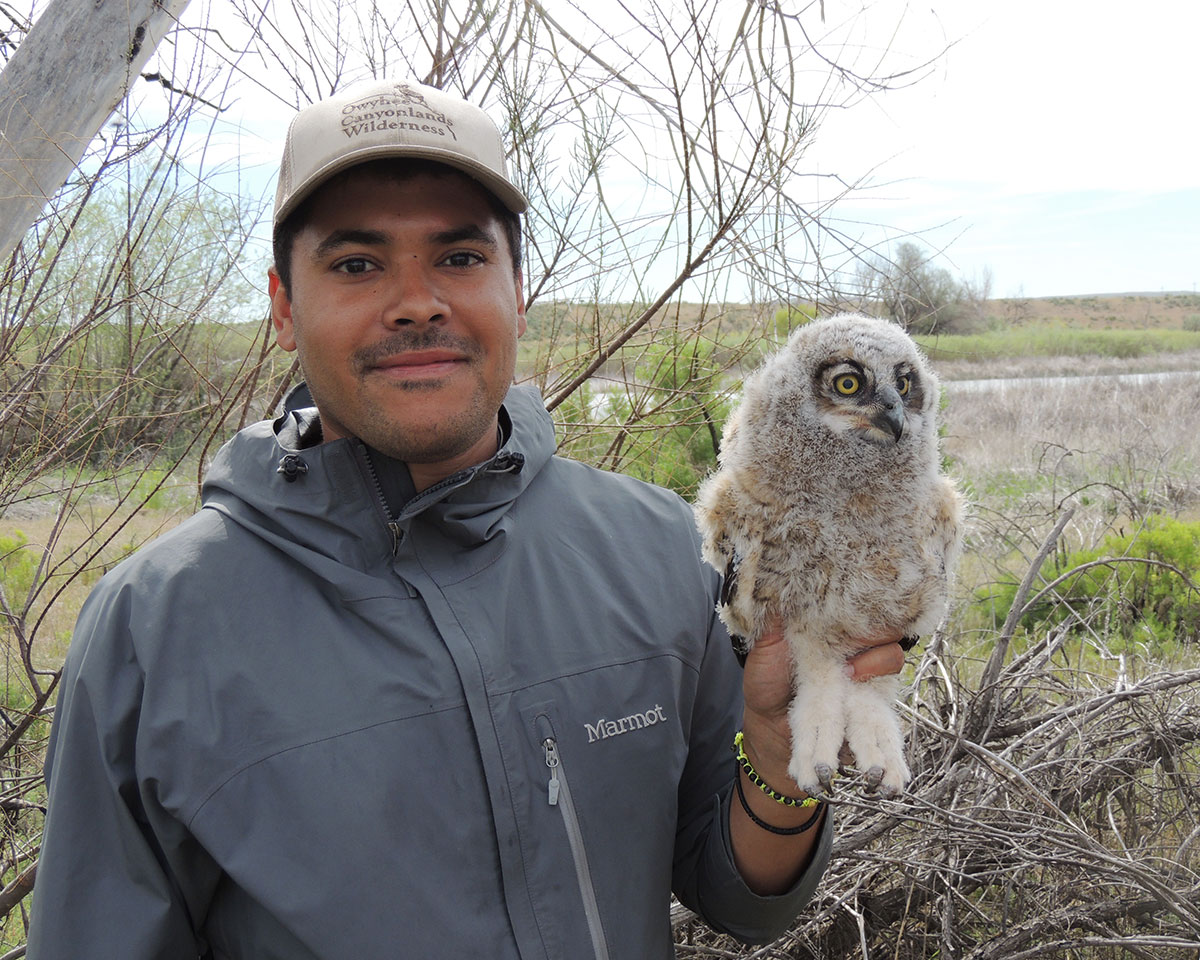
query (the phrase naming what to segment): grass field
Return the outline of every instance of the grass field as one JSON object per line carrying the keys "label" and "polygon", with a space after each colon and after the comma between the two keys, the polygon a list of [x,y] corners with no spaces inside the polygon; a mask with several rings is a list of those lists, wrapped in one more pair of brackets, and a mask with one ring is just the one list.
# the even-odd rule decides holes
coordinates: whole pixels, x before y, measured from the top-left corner
{"label": "grass field", "polygon": [[1057,324],[1031,324],[1025,326],[992,331],[983,334],[920,336],[917,340],[933,361],[958,360],[986,362],[996,358],[1087,357],[1125,360],[1153,355],[1200,352],[1200,331],[1173,329],[1136,330],[1132,329],[1100,330],[1080,329]]}

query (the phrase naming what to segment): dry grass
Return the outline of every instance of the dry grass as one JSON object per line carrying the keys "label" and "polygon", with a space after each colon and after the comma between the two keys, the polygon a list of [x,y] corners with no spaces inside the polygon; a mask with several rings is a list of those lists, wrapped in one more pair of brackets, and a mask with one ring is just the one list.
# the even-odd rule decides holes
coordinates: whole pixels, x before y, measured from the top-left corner
{"label": "dry grass", "polygon": [[1186,373],[1139,383],[1125,379],[1029,381],[968,389],[959,383],[947,385],[944,452],[953,462],[953,470],[977,488],[981,499],[996,486],[996,478],[1026,476],[1031,488],[1047,487],[1060,499],[1083,492],[1086,484],[1109,483],[1121,488],[1120,496],[1150,497],[1166,508],[1178,510],[1198,495],[1190,479],[1200,461],[1200,432],[1189,428],[1200,408],[1200,373]]}
{"label": "dry grass", "polygon": [[1200,350],[1181,350],[1169,353],[1152,353],[1140,356],[1126,357],[1093,355],[995,358],[989,358],[984,362],[970,358],[942,359],[937,362],[937,369],[944,382],[985,379],[1046,377],[1044,378],[1103,376],[1181,371],[1190,372],[1200,370]]}

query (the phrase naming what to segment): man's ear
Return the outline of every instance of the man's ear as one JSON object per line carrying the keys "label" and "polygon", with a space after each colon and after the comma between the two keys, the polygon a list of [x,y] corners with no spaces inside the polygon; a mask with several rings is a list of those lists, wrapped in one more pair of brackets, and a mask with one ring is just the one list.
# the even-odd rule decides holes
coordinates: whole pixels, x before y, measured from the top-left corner
{"label": "man's ear", "polygon": [[296,350],[296,343],[293,333],[292,308],[288,292],[274,266],[268,268],[268,288],[271,304],[271,319],[276,332],[276,341],[283,350],[290,352]]}

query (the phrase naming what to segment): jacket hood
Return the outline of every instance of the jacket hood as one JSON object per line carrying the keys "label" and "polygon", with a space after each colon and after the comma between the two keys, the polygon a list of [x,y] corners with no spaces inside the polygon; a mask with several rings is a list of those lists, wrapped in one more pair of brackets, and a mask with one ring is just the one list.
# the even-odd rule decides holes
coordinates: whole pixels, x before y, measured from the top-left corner
{"label": "jacket hood", "polygon": [[208,471],[201,492],[203,508],[215,510],[287,552],[306,551],[305,565],[320,566],[322,561],[367,570],[383,555],[392,554],[414,522],[437,524],[441,534],[464,546],[480,545],[496,535],[512,503],[546,465],[555,450],[553,423],[537,390],[527,386],[512,386],[499,413],[505,441],[490,460],[458,472],[400,503],[393,491],[412,489],[404,464],[372,453],[362,441],[351,437],[320,444],[316,408],[289,409],[275,421],[262,421],[242,430],[221,448]]}

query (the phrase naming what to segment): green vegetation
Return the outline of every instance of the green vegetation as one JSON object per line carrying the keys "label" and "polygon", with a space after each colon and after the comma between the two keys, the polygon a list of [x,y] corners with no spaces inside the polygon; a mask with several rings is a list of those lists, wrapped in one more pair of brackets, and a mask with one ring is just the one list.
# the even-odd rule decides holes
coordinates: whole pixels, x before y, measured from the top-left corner
{"label": "green vegetation", "polygon": [[[692,498],[701,480],[715,467],[722,426],[731,406],[725,387],[723,352],[731,347],[704,340],[677,336],[644,347],[634,361],[634,376],[621,387],[604,392],[578,392],[556,412],[567,436],[562,447],[563,452],[674,490],[686,498]],[[600,422],[591,429],[579,430],[579,425],[595,420]]]}
{"label": "green vegetation", "polygon": [[[1155,653],[1182,643],[1196,643],[1200,636],[1200,522],[1190,522],[1153,514],[1135,533],[1107,535],[1098,547],[1075,550],[1047,558],[1040,571],[1040,581],[1055,587],[1042,589],[1021,619],[1021,626],[1032,632],[1054,626],[1097,631],[1112,641],[1119,638],[1123,649],[1134,643],[1148,644]],[[1018,587],[1015,575],[1002,581],[989,591],[988,601],[994,604],[999,621],[1006,619]]]}
{"label": "green vegetation", "polygon": [[25,533],[19,529],[13,531],[10,535],[0,534],[0,588],[6,597],[13,598],[18,602],[28,594],[34,582],[37,568],[37,554],[28,547],[29,541]]}
{"label": "green vegetation", "polygon": [[988,360],[1002,358],[1041,357],[1091,357],[1128,358],[1200,349],[1200,330],[1176,329],[1137,330],[1133,329],[1086,329],[1056,324],[1032,324],[964,335],[920,335],[915,338],[932,361],[947,359]]}
{"label": "green vegetation", "polygon": [[776,338],[781,341],[787,338],[792,331],[814,319],[818,314],[817,306],[812,304],[806,305],[795,305],[778,309],[773,316],[775,334]]}

